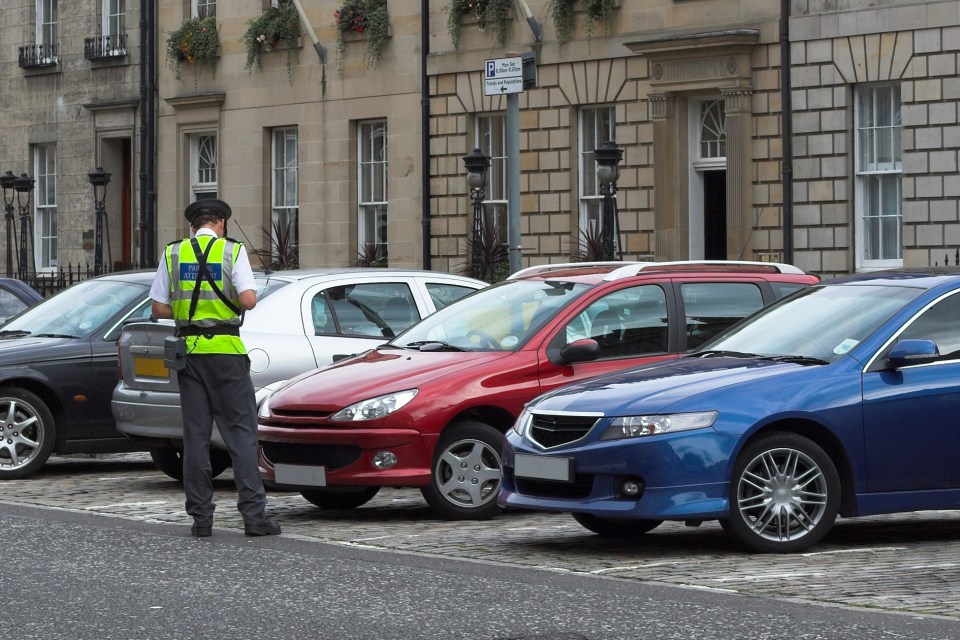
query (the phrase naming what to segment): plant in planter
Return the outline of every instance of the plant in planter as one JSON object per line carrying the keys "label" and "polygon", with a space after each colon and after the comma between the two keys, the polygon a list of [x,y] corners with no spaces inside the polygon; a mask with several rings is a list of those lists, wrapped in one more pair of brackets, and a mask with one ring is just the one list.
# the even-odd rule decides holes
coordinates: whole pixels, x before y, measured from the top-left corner
{"label": "plant in planter", "polygon": [[459,50],[462,17],[468,15],[474,15],[478,22],[478,27],[482,32],[488,26],[492,26],[498,47],[504,46],[510,23],[514,18],[513,9],[514,0],[452,0],[447,9],[448,15],[447,26],[455,50]]}
{"label": "plant in planter", "polygon": [[363,243],[359,248],[354,266],[359,267],[372,267],[383,268],[388,266],[387,250],[385,246],[374,242]]}
{"label": "plant in planter", "polygon": [[612,25],[613,17],[620,4],[620,0],[547,0],[547,9],[553,20],[553,24],[556,31],[559,44],[566,44],[572,38],[575,28],[575,5],[580,4],[587,18],[585,28],[589,38],[595,31],[598,24],[602,24],[606,33]]}
{"label": "plant in planter", "polygon": [[190,18],[184,21],[181,26],[170,34],[167,40],[166,56],[169,67],[174,70],[176,79],[180,80],[180,64],[185,61],[194,65],[194,72],[195,84],[199,74],[200,65],[208,65],[214,74],[220,44],[215,15],[204,18]]}
{"label": "plant in planter", "polygon": [[374,68],[380,61],[383,49],[389,36],[389,17],[386,0],[345,0],[338,11],[334,11],[334,19],[337,30],[337,54],[338,64],[342,64],[345,48],[344,36],[355,33],[362,35],[365,41],[364,58],[367,68]]}
{"label": "plant in planter", "polygon": [[296,7],[292,2],[287,1],[276,7],[270,7],[260,17],[249,20],[246,32],[242,35],[241,40],[245,46],[247,55],[244,69],[251,71],[255,63],[258,70],[262,70],[262,54],[276,47],[286,48],[288,79],[292,82],[292,68],[297,56],[302,31],[300,17]]}
{"label": "plant in planter", "polygon": [[299,253],[297,244],[294,237],[294,231],[292,227],[286,224],[282,224],[278,219],[271,222],[272,234],[265,228],[261,226],[261,232],[270,238],[270,248],[264,248],[256,249],[253,253],[267,269],[278,270],[295,269],[299,267]]}

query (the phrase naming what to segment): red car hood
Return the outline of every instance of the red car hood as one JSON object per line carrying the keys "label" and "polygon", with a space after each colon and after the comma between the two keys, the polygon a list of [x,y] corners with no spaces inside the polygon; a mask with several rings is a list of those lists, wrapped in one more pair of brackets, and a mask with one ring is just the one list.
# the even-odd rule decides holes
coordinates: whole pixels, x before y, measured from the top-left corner
{"label": "red car hood", "polygon": [[511,356],[513,352],[422,352],[414,350],[395,349],[379,350],[375,349],[357,357],[299,376],[273,394],[270,399],[271,409],[296,412],[305,411],[313,413],[334,412],[359,401],[394,392],[420,387],[440,378]]}

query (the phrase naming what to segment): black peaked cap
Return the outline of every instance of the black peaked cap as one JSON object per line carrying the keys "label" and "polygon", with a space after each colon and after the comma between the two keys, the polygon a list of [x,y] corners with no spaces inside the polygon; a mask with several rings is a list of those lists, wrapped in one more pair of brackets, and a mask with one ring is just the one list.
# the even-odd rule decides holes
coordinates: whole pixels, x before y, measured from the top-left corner
{"label": "black peaked cap", "polygon": [[186,209],[184,214],[186,218],[192,225],[196,217],[202,213],[210,213],[226,220],[230,218],[232,214],[231,207],[224,201],[217,199],[200,199],[190,204]]}

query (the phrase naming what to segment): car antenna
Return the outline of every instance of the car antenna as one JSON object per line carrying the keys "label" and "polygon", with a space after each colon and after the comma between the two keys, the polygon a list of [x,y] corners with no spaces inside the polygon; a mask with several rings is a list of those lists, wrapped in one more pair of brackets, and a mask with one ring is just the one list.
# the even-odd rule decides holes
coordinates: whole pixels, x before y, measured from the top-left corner
{"label": "car antenna", "polygon": [[[269,275],[274,272],[268,267],[264,261],[261,253],[258,249],[254,249],[253,253],[257,256],[261,263],[263,267],[265,274]],[[238,222],[235,221],[236,226],[241,232],[244,238],[251,247],[255,246],[250,240]]]}

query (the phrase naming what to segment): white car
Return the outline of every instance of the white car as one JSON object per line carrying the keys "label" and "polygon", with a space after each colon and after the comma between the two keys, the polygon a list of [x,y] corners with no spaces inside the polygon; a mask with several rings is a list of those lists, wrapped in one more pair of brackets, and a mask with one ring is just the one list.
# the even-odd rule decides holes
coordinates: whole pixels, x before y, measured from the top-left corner
{"label": "white car", "polygon": [[[427,315],[488,284],[484,282],[456,275],[427,271],[390,269],[333,268],[255,273],[259,286],[257,307],[246,313],[241,333],[251,361],[251,376],[260,402],[265,386],[362,352],[385,342]],[[112,409],[119,431],[135,442],[148,445],[154,461],[163,472],[178,480],[182,478],[182,423],[177,378],[163,365],[163,341],[174,332],[172,320],[128,324],[119,341],[120,381],[112,395]],[[214,429],[211,459],[215,476],[227,468],[230,462],[220,435]]]}

